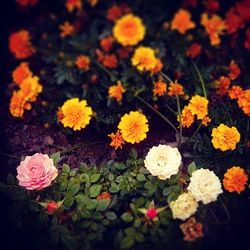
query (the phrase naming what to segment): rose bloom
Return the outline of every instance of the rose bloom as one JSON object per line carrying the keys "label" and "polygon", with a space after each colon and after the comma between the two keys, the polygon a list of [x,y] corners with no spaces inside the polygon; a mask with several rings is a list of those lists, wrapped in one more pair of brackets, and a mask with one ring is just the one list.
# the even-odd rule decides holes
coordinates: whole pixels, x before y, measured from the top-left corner
{"label": "rose bloom", "polygon": [[125,93],[125,90],[122,85],[120,81],[118,81],[117,85],[113,85],[109,87],[109,92],[108,90],[109,96],[109,98],[113,98],[116,99],[117,102],[121,102],[122,100],[122,94]]}
{"label": "rose bloom", "polygon": [[193,217],[192,217],[189,219],[184,223],[180,225],[180,229],[181,229],[184,235],[184,240],[187,241],[192,242],[199,238],[203,237],[203,229],[202,231],[203,225],[201,223],[197,223],[195,218]]}
{"label": "rose bloom", "polygon": [[171,23],[171,29],[173,30],[177,30],[179,33],[184,34],[185,34],[187,30],[195,28],[195,23],[191,21],[191,15],[188,11],[184,9],[180,9],[175,15]]}
{"label": "rose bloom", "polygon": [[181,120],[182,127],[184,127],[185,129],[185,127],[189,128],[193,123],[195,118],[194,117],[194,116],[190,110],[188,106],[185,106],[182,111],[180,118],[181,119],[177,118],[179,119],[177,120]]}
{"label": "rose bloom", "polygon": [[83,129],[84,128],[89,124],[91,117],[93,114],[91,107],[87,106],[87,104],[86,100],[79,101],[79,99],[77,98],[73,98],[66,101],[61,108],[63,118],[60,122],[65,126],[63,127],[68,127],[73,128],[74,131]]}
{"label": "rose bloom", "polygon": [[171,211],[172,209],[173,218],[176,219],[186,220],[188,218],[196,212],[198,207],[198,204],[192,195],[193,194],[187,193],[182,193],[177,199],[177,200],[171,202],[170,205]]}
{"label": "rose bloom", "polygon": [[128,14],[118,19],[113,29],[113,35],[116,40],[122,45],[124,46],[135,45],[139,43],[144,38],[145,34],[145,27],[143,24],[141,19],[131,14]]}
{"label": "rose bloom", "polygon": [[39,153],[37,153],[32,156],[26,156],[24,160],[20,162],[20,164],[17,168],[17,173],[18,173],[17,177],[20,186],[24,187],[28,190],[40,190],[51,185],[51,183],[58,175],[58,171],[56,167],[55,167],[52,159],[50,159],[48,155]]}
{"label": "rose bloom", "polygon": [[138,67],[136,68],[140,71],[148,70],[149,71],[155,70],[154,69],[157,63],[157,59],[155,56],[154,50],[152,48],[146,47],[141,46],[136,49],[132,58],[132,65]]}
{"label": "rose bloom", "polygon": [[192,97],[188,105],[189,110],[190,110],[193,115],[197,115],[198,120],[199,119],[203,119],[208,113],[208,100],[204,97],[202,97],[198,95]]}
{"label": "rose bloom", "polygon": [[224,174],[223,185],[224,187],[227,191],[232,192],[237,192],[238,194],[245,190],[245,185],[247,184],[248,178],[247,173],[246,175],[245,170],[238,166],[234,166],[227,170],[228,171]]}
{"label": "rose bloom", "polygon": [[154,208],[150,208],[148,209],[147,209],[146,213],[146,217],[151,220],[155,219],[156,218],[158,213],[157,211],[158,210]]}
{"label": "rose bloom", "polygon": [[212,133],[212,143],[214,147],[214,148],[222,150],[222,151],[233,150],[236,148],[236,144],[240,141],[240,134],[237,129],[236,127],[229,127],[223,124],[220,124],[217,128],[213,128]]}
{"label": "rose bloom", "polygon": [[182,159],[179,150],[170,146],[166,145],[161,145],[161,144],[157,146],[153,146],[149,151],[144,161],[145,167],[153,176],[157,176],[160,180],[165,180],[169,178],[173,175],[178,173],[181,163]]}
{"label": "rose bloom", "polygon": [[18,85],[20,85],[24,79],[25,79],[30,76],[32,76],[32,72],[30,71],[29,64],[25,62],[23,62],[17,67],[16,67],[12,74],[12,78],[14,82]]}
{"label": "rose bloom", "polygon": [[221,184],[219,178],[213,173],[215,172],[208,170],[210,169],[205,169],[201,168],[193,172],[191,177],[190,180],[189,186],[187,188],[188,190],[193,196],[197,202],[201,201],[204,203],[202,204],[207,204],[211,202],[216,201],[219,194],[223,193],[221,186]]}
{"label": "rose bloom", "polygon": [[138,143],[143,140],[147,137],[147,133],[149,130],[147,117],[137,111],[132,111],[128,114],[126,114],[122,117],[118,126],[118,128],[121,132],[122,138],[123,136],[124,141],[134,144],[134,143]]}

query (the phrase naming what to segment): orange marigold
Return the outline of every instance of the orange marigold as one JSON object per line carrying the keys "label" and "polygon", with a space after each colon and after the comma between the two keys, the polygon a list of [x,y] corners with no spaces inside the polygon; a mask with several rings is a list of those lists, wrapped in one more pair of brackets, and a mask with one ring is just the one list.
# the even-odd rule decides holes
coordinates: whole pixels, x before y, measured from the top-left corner
{"label": "orange marigold", "polygon": [[230,73],[228,75],[231,80],[235,80],[241,73],[241,71],[239,67],[235,61],[233,59],[230,63],[229,70],[230,68]]}
{"label": "orange marigold", "polygon": [[200,54],[202,50],[202,46],[198,43],[194,43],[188,48],[186,53],[188,57],[192,58],[196,58],[199,54],[200,56]]}
{"label": "orange marigold", "polygon": [[110,200],[112,199],[112,195],[111,197],[110,193],[107,192],[103,192],[101,193],[97,196],[97,200],[101,200],[105,199]]}
{"label": "orange marigold", "polygon": [[226,26],[224,22],[219,16],[214,14],[209,18],[207,13],[203,13],[201,19],[201,23],[204,27],[210,38],[210,41],[211,45],[219,45],[221,40],[220,41],[220,36],[226,28]]}
{"label": "orange marigold", "polygon": [[182,85],[176,82],[171,82],[169,87],[168,90],[168,94],[169,96],[184,95],[184,90]]}
{"label": "orange marigold", "polygon": [[16,67],[12,74],[12,78],[15,84],[20,85],[23,80],[28,77],[32,75],[32,72],[30,71],[29,64],[27,62],[23,62],[19,64],[20,65]]}
{"label": "orange marigold", "polygon": [[25,30],[21,30],[17,32],[11,34],[9,40],[9,48],[10,50],[14,55],[17,59],[25,59],[31,56],[35,51],[30,41],[30,35],[29,31]]}
{"label": "orange marigold", "polygon": [[171,23],[171,29],[174,30],[178,30],[181,34],[185,34],[187,30],[195,28],[195,23],[191,21],[191,16],[190,12],[184,9],[180,9],[175,15]]}
{"label": "orange marigold", "polygon": [[116,21],[118,19],[124,14],[131,12],[131,10],[126,4],[116,5],[117,4],[113,5],[108,9],[107,15],[107,19],[111,21]]}
{"label": "orange marigold", "polygon": [[100,41],[100,45],[103,51],[107,52],[111,52],[109,51],[111,50],[113,45],[114,39],[112,36],[107,36],[109,37],[104,38]]}
{"label": "orange marigold", "polygon": [[157,58],[156,61],[156,63],[155,67],[151,70],[151,74],[153,75],[159,73],[162,69],[163,68],[163,64],[161,60]]}
{"label": "orange marigold", "polygon": [[166,94],[167,90],[167,84],[161,80],[158,81],[152,84],[154,85],[153,91],[153,95],[156,96],[164,96],[162,95]]}
{"label": "orange marigold", "polygon": [[60,35],[62,38],[72,35],[75,31],[75,30],[74,26],[67,21],[65,22],[61,25],[59,27],[60,31],[61,29]]}
{"label": "orange marigold", "polygon": [[123,87],[121,82],[119,80],[117,84],[118,85],[113,85],[109,87],[109,89],[108,93],[110,98],[114,98],[118,101],[116,102],[121,102],[122,100],[122,94],[125,93],[125,89]]}
{"label": "orange marigold", "polygon": [[66,1],[65,5],[68,11],[71,12],[75,9],[79,9],[78,10],[82,9],[82,0],[66,0]]}
{"label": "orange marigold", "polygon": [[38,0],[16,0],[17,4],[22,7],[35,6],[38,2]]}
{"label": "orange marigold", "polygon": [[225,22],[227,30],[228,35],[229,34],[232,34],[236,32],[241,28],[243,27],[243,21],[241,17],[240,17],[233,9],[228,12],[227,11]]}
{"label": "orange marigold", "polygon": [[243,89],[239,86],[237,85],[232,86],[228,91],[228,94],[231,100],[232,99],[236,99],[240,98],[240,97],[243,93]]}
{"label": "orange marigold", "polygon": [[90,70],[89,69],[90,60],[88,56],[83,55],[79,55],[76,59],[75,63],[78,68],[78,69],[86,71]]}
{"label": "orange marigold", "polygon": [[189,106],[185,106],[183,110],[182,111],[180,118],[180,119],[178,118],[179,121],[181,118],[181,121],[182,127],[186,128],[185,127],[189,128],[193,123],[194,121],[194,116],[188,107]]}
{"label": "orange marigold", "polygon": [[117,68],[118,64],[118,60],[115,54],[108,54],[104,55],[104,60],[103,58],[102,64],[106,67],[111,69],[116,68]]}
{"label": "orange marigold", "polygon": [[247,173],[246,175],[245,170],[238,166],[234,166],[227,170],[227,171],[224,175],[223,181],[223,185],[226,190],[230,192],[237,192],[238,194],[245,190],[245,185],[247,184],[248,178]]}
{"label": "orange marigold", "polygon": [[112,141],[111,140],[110,146],[115,148],[116,151],[118,148],[122,148],[122,145],[125,143],[122,136],[120,131],[115,132],[117,133],[112,133],[108,135],[110,137]]}
{"label": "orange marigold", "polygon": [[207,116],[205,116],[202,120],[202,124],[205,126],[209,126],[207,125],[211,122],[211,118]]}
{"label": "orange marigold", "polygon": [[227,94],[228,92],[229,87],[231,83],[231,82],[230,78],[223,76],[222,75],[219,79],[219,80],[216,81],[216,90],[217,88],[216,92],[219,96],[223,96]]}
{"label": "orange marigold", "polygon": [[238,100],[238,104],[241,109],[242,107],[243,112],[247,115],[250,116],[250,89],[243,91],[241,95],[239,96]]}
{"label": "orange marigold", "polygon": [[184,235],[184,240],[187,241],[191,242],[197,240],[195,239],[199,238],[203,237],[203,229],[202,231],[203,225],[201,223],[197,223],[195,218],[193,217],[192,217],[189,219],[184,223],[180,225],[180,229],[181,229]]}
{"label": "orange marigold", "polygon": [[208,111],[208,103],[209,101],[204,97],[197,95],[192,97],[188,105],[189,110],[190,110],[193,115],[197,115],[197,119],[201,119],[202,120],[206,115],[207,117]]}

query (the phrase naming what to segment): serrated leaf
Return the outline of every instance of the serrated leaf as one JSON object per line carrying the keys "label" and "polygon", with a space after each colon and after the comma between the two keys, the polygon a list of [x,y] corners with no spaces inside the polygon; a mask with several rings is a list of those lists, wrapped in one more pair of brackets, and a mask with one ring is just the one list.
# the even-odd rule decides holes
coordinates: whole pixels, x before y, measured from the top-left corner
{"label": "serrated leaf", "polygon": [[126,222],[130,222],[133,221],[134,218],[133,217],[130,213],[126,212],[123,214],[122,213],[121,219]]}
{"label": "serrated leaf", "polygon": [[123,238],[120,244],[120,248],[123,249],[127,249],[131,248],[134,244],[134,238],[130,236],[127,236]]}
{"label": "serrated leaf", "polygon": [[98,184],[93,184],[95,185],[91,186],[90,191],[90,197],[93,198],[97,197],[100,193],[102,188],[102,185]]}

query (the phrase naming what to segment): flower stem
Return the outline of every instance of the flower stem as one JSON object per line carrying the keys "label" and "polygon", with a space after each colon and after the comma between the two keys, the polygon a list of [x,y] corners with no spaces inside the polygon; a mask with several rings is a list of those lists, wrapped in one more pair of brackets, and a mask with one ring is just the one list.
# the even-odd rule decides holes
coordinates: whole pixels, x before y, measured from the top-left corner
{"label": "flower stem", "polygon": [[165,74],[162,72],[160,72],[160,75],[170,82],[173,82],[170,77]]}
{"label": "flower stem", "polygon": [[179,97],[180,96],[176,95],[177,105],[178,110],[179,124],[180,122],[179,131],[179,140],[177,145],[178,149],[180,145],[182,140],[182,128],[181,113],[180,102]]}
{"label": "flower stem", "polygon": [[95,64],[109,75],[112,81],[118,81],[117,77],[110,71],[105,67],[101,64],[95,60],[92,59],[91,61],[95,63]]}

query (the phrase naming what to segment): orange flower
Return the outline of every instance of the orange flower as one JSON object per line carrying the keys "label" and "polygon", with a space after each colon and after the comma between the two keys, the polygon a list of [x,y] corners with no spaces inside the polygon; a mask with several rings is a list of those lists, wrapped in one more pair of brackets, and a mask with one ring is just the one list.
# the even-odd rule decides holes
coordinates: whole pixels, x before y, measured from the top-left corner
{"label": "orange flower", "polygon": [[195,28],[195,23],[191,21],[191,15],[188,11],[184,9],[180,9],[175,15],[171,23],[171,29],[174,30],[178,30],[180,34],[185,34],[187,30]]}
{"label": "orange flower", "polygon": [[20,85],[23,80],[28,77],[32,75],[32,73],[29,68],[29,64],[25,62],[22,62],[17,68],[13,71],[12,76],[13,81],[18,85]]}
{"label": "orange flower", "polygon": [[125,143],[121,134],[120,131],[115,132],[117,133],[112,133],[108,135],[111,139],[112,140],[110,144],[110,146],[114,147],[116,151],[118,148],[122,148],[122,145]]}
{"label": "orange flower", "polygon": [[118,63],[118,62],[117,58],[115,54],[106,54],[104,57],[104,58],[102,62],[103,65],[108,68],[112,69],[117,67]]}
{"label": "orange flower", "polygon": [[112,36],[108,36],[108,37],[102,39],[100,43],[100,45],[103,50],[103,51],[107,52],[111,52],[110,51],[113,45],[114,40]]}
{"label": "orange flower", "polygon": [[101,200],[105,199],[110,200],[112,199],[112,196],[107,192],[103,192],[97,196],[97,200]]}
{"label": "orange flower", "polygon": [[242,108],[243,112],[247,115],[250,116],[250,89],[248,90],[243,91],[243,93],[239,96],[238,103],[239,107]]}
{"label": "orange flower", "polygon": [[208,18],[208,14],[207,13],[203,13],[201,19],[201,23],[204,27],[210,38],[210,41],[211,45],[219,45],[221,40],[220,41],[220,36],[226,28],[226,26],[223,20],[217,15],[212,15],[211,18]]}
{"label": "orange flower", "polygon": [[228,94],[231,100],[232,99],[239,99],[242,94],[243,94],[243,90],[240,86],[236,85],[234,86],[232,86],[231,89],[228,90]]}
{"label": "orange flower", "polygon": [[120,4],[122,5],[117,6],[119,5],[112,5],[108,10],[107,15],[107,19],[110,21],[116,21],[118,19],[124,14],[131,12],[131,9],[125,4]]}
{"label": "orange flower", "polygon": [[241,71],[239,67],[235,61],[233,59],[230,63],[229,69],[230,67],[230,73],[228,75],[231,80],[235,80],[241,73]]}
{"label": "orange flower", "polygon": [[230,78],[223,76],[221,76],[217,82],[216,80],[216,88],[217,88],[216,92],[219,96],[223,96],[227,94],[228,92],[229,87],[231,83],[231,82]]}
{"label": "orange flower", "polygon": [[31,56],[35,51],[35,50],[32,46],[31,42],[30,41],[30,35],[29,31],[25,30],[21,30],[19,31],[11,34],[11,35],[9,39],[9,48],[10,50],[14,55],[17,59],[25,59]]}
{"label": "orange flower", "polygon": [[234,166],[227,170],[228,171],[224,174],[223,185],[224,187],[227,191],[232,192],[237,192],[238,194],[245,190],[245,185],[247,184],[248,178],[248,177],[242,168],[238,166]]}
{"label": "orange flower", "polygon": [[225,24],[226,24],[227,32],[228,34],[232,34],[236,32],[241,28],[243,27],[243,21],[241,17],[240,17],[233,9],[229,11],[226,15]]}
{"label": "orange flower", "polygon": [[183,86],[180,84],[176,82],[172,83],[174,82],[171,82],[169,87],[168,90],[168,94],[169,96],[184,95],[184,93]]}
{"label": "orange flower", "polygon": [[208,113],[208,100],[204,97],[202,97],[198,95],[192,97],[188,105],[188,107],[193,115],[197,115],[197,119],[201,119],[202,120]]}
{"label": "orange flower", "polygon": [[60,123],[63,119],[64,117],[63,111],[62,113],[62,109],[63,108],[59,107],[57,113],[57,119]]}
{"label": "orange flower", "polygon": [[79,9],[78,10],[82,9],[82,0],[66,0],[66,4],[65,2],[66,8],[67,8],[69,12],[71,12],[75,9]]}
{"label": "orange flower", "polygon": [[109,92],[109,97],[114,98],[118,101],[116,102],[121,102],[122,100],[122,94],[125,93],[125,90],[122,85],[120,81],[118,81],[117,85],[110,86],[109,89],[108,94]]}
{"label": "orange flower", "polygon": [[197,240],[195,239],[203,237],[203,232],[202,227],[203,227],[201,223],[197,223],[194,217],[192,217],[189,219],[184,223],[180,225],[180,229],[181,229],[184,235],[184,240],[187,241],[191,242]]}
{"label": "orange flower", "polygon": [[[186,128],[185,127],[189,128],[193,123],[194,121],[194,116],[188,107],[189,106],[185,106],[183,110],[182,111],[181,115],[180,119],[181,117],[181,121],[182,127]],[[179,118],[178,119],[179,121]]]}
{"label": "orange flower", "polygon": [[166,94],[167,90],[167,84],[161,80],[158,81],[154,83],[153,94],[155,96],[164,96],[162,95]]}
{"label": "orange flower", "polygon": [[202,120],[202,124],[205,126],[209,126],[207,125],[211,122],[211,118],[207,116],[205,116]]}
{"label": "orange flower", "polygon": [[157,58],[156,61],[156,63],[155,67],[151,70],[151,74],[153,75],[159,73],[162,69],[163,68],[163,64],[161,60]]}
{"label": "orange flower", "polygon": [[78,68],[78,69],[86,71],[90,70],[89,69],[90,60],[88,56],[83,55],[79,55],[76,59],[75,63]]}
{"label": "orange flower", "polygon": [[200,54],[202,50],[202,46],[198,43],[194,43],[188,48],[186,53],[188,57],[192,58],[196,58],[199,54],[200,56]]}
{"label": "orange flower", "polygon": [[38,2],[38,0],[16,0],[17,4],[22,7],[35,6]]}
{"label": "orange flower", "polygon": [[72,35],[75,31],[75,30],[74,26],[70,24],[70,23],[66,21],[67,22],[65,22],[61,25],[59,27],[60,31],[61,29],[60,35],[62,38]]}

